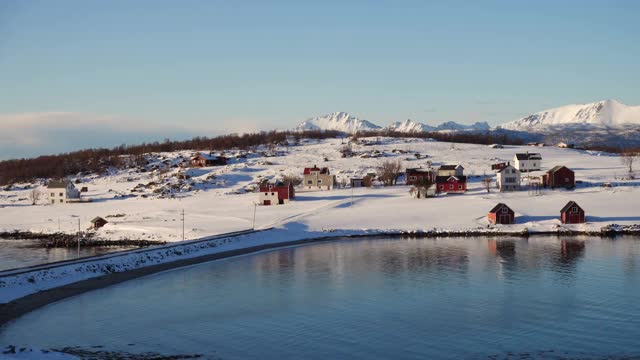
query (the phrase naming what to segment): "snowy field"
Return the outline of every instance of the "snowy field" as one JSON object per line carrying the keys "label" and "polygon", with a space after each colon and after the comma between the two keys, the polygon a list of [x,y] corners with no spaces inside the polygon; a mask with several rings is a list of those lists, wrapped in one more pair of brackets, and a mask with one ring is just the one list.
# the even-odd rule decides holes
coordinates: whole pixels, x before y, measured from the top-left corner
{"label": "snowy field", "polygon": [[[82,229],[86,229],[91,219],[99,215],[110,222],[96,234],[107,239],[127,238],[172,241],[182,240],[182,209],[185,213],[185,238],[192,239],[233,231],[249,229],[253,226],[254,205],[258,200],[258,194],[253,192],[262,179],[288,174],[301,175],[304,167],[316,165],[329,167],[341,182],[373,172],[383,160],[401,159],[405,167],[426,167],[429,161],[436,167],[442,164],[462,164],[469,178],[468,193],[461,195],[442,195],[427,199],[413,199],[407,186],[342,189],[327,191],[297,191],[297,199],[289,204],[274,206],[256,206],[256,228],[284,227],[312,232],[332,230],[459,230],[487,228],[486,214],[497,202],[504,202],[516,212],[516,224],[501,226],[505,231],[552,231],[560,227],[559,210],[570,200],[574,200],[586,210],[587,224],[565,226],[577,230],[597,230],[608,224],[640,224],[640,180],[621,180],[627,173],[618,156],[604,153],[549,147],[506,146],[501,150],[482,145],[455,144],[416,139],[370,138],[353,147],[358,156],[341,159],[339,150],[344,146],[341,139],[303,141],[301,145],[254,152],[230,151],[224,155],[233,157],[228,165],[204,168],[182,168],[178,165],[195,153],[188,151],[148,155],[149,165],[144,169],[112,170],[109,174],[72,177],[81,185],[89,188],[88,196],[94,200],[88,203],[49,205],[45,187],[40,186],[44,196],[37,205],[30,205],[28,184],[18,184],[8,190],[0,190],[0,231],[76,232],[79,218]],[[484,174],[496,177],[489,165],[501,161],[511,161],[515,152],[541,152],[543,159],[543,171],[533,173],[539,175],[555,165],[564,165],[575,171],[578,185],[575,190],[543,190],[542,194],[534,196],[526,190],[510,193],[486,192],[480,182]],[[167,195],[169,186],[175,189],[173,198]],[[614,187],[601,187],[609,181]]]}

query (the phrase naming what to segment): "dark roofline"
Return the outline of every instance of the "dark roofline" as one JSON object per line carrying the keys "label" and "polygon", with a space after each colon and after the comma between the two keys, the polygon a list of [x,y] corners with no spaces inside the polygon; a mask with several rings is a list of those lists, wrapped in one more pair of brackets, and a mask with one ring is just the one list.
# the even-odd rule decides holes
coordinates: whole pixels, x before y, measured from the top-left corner
{"label": "dark roofline", "polygon": [[562,213],[568,210],[570,207],[577,206],[580,210],[585,211],[574,201],[569,201],[561,210],[560,212]]}
{"label": "dark roofline", "polygon": [[497,205],[492,208],[489,212],[490,213],[496,213],[499,209],[503,207],[507,207],[509,210],[513,211],[512,209],[505,204],[503,203],[498,203]]}

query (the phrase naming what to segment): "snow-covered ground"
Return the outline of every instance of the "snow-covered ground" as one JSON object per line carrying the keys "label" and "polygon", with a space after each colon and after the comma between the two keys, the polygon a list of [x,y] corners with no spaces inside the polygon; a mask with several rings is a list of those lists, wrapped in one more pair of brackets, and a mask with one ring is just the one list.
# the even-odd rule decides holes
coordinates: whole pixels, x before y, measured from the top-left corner
{"label": "snow-covered ground", "polygon": [[[228,165],[198,169],[176,167],[190,152],[153,154],[148,168],[161,168],[143,173],[133,169],[113,172],[108,175],[79,177],[82,183],[76,186],[88,186],[91,203],[49,205],[45,194],[40,205],[31,206],[25,184],[18,184],[10,191],[0,191],[0,231],[18,230],[40,232],[76,232],[79,218],[83,230],[96,215],[106,218],[110,223],[98,231],[98,236],[110,239],[126,238],[177,241],[182,239],[182,209],[185,213],[185,237],[190,239],[251,228],[258,194],[253,191],[261,179],[287,174],[301,174],[304,166],[328,166],[341,182],[373,172],[383,160],[400,159],[406,167],[426,167],[429,161],[436,167],[441,164],[463,164],[466,175],[470,176],[469,191],[463,195],[443,195],[427,199],[410,198],[408,186],[343,189],[328,191],[298,191],[296,201],[280,206],[256,206],[256,229],[294,223],[311,231],[334,230],[429,230],[434,228],[449,230],[487,228],[486,214],[497,202],[504,202],[515,210],[517,224],[503,227],[509,230],[555,230],[559,225],[559,210],[570,200],[577,201],[587,212],[587,224],[571,226],[576,229],[594,230],[611,223],[624,224],[640,223],[640,181],[619,180],[627,174],[618,157],[610,154],[552,147],[524,147],[506,146],[501,150],[482,145],[444,143],[417,139],[371,138],[353,149],[363,157],[341,158],[342,139],[307,141],[300,145],[269,152],[258,151],[234,158]],[[533,196],[525,190],[512,193],[485,192],[480,181],[484,174],[494,176],[489,165],[499,161],[510,161],[515,152],[540,152],[543,157],[543,171],[556,165],[565,165],[576,171],[576,179],[581,182],[575,190],[543,190],[542,195]],[[170,198],[165,191],[171,184],[175,189],[175,198]],[[180,180],[178,174],[189,174],[189,180]],[[600,186],[606,181],[614,184],[610,189]]]}

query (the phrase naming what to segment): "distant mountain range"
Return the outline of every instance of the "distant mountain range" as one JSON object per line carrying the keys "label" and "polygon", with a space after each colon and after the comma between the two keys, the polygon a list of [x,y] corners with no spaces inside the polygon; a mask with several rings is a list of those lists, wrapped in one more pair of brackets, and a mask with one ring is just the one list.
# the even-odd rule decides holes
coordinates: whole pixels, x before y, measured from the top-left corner
{"label": "distant mountain range", "polygon": [[448,131],[473,130],[489,130],[490,126],[485,122],[480,122],[470,125],[459,124],[451,121],[436,126],[432,126],[414,121],[409,119],[401,122],[396,122],[384,128],[367,120],[360,119],[355,116],[345,112],[335,112],[333,113],[308,119],[304,121],[295,128],[299,131],[314,130],[331,130],[340,131],[348,133],[363,132],[377,130],[384,130],[386,129],[399,132]]}
{"label": "distant mountain range", "polygon": [[503,132],[526,139],[542,140],[549,143],[561,141],[567,141],[579,144],[604,144],[620,146],[640,146],[640,106],[629,106],[614,100],[605,100],[587,104],[574,104],[551,109],[532,114],[517,120],[504,123],[493,128],[485,122],[479,122],[469,125],[461,124],[451,121],[436,125],[430,125],[408,119],[400,122],[395,122],[385,127],[380,126],[370,121],[360,119],[353,115],[345,112],[337,112],[308,119],[297,126],[295,130],[335,130],[348,133],[363,132],[375,130],[389,130],[408,133],[415,132],[448,131],[494,131]]}

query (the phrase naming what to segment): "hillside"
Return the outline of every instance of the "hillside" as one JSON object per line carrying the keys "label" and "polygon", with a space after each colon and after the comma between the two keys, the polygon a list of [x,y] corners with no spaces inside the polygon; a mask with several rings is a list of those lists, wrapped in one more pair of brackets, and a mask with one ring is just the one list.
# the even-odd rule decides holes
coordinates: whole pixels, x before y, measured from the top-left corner
{"label": "hillside", "polygon": [[[505,146],[502,150],[482,145],[444,143],[427,139],[374,137],[362,139],[352,146],[356,156],[343,158],[340,151],[344,146],[342,139],[302,139],[297,145],[281,146],[274,149],[263,147],[248,151],[230,150],[220,151],[230,159],[227,165],[192,169],[187,163],[193,151],[146,153],[144,165],[121,170],[113,168],[107,173],[79,174],[70,178],[80,187],[88,187],[87,196],[93,199],[92,203],[49,205],[45,195],[36,206],[30,205],[29,196],[33,187],[47,193],[41,181],[35,184],[17,184],[6,190],[0,190],[0,231],[23,230],[52,232],[59,230],[72,233],[78,230],[78,218],[85,228],[92,217],[101,216],[110,222],[97,232],[99,236],[111,239],[127,238],[174,241],[181,240],[181,210],[185,210],[186,237],[190,239],[252,227],[254,206],[259,196],[254,192],[259,182],[265,179],[286,175],[301,175],[305,166],[328,166],[340,184],[375,171],[383,160],[401,160],[403,168],[447,164],[462,164],[469,179],[468,192],[463,195],[444,195],[431,199],[412,199],[407,186],[360,188],[352,191],[348,187],[331,191],[307,191],[297,189],[297,200],[287,205],[257,207],[256,219],[257,227],[281,227],[298,233],[321,232],[327,229],[385,231],[391,229],[411,230],[487,228],[485,213],[498,202],[506,202],[515,209],[519,217],[518,224],[508,229],[554,230],[558,227],[557,212],[568,200],[576,200],[587,209],[590,220],[579,229],[597,229],[609,223],[629,224],[639,222],[635,205],[640,199],[640,182],[636,180],[621,180],[626,171],[617,156],[605,153],[548,147]],[[527,191],[487,194],[480,181],[485,174],[494,177],[489,165],[498,161],[510,161],[515,153],[533,150],[542,154],[544,169],[562,163],[576,170],[576,178],[581,182],[575,191],[544,191],[542,196],[532,197]],[[613,188],[602,187],[603,182],[612,182]]]}
{"label": "hillside", "polygon": [[607,128],[625,128],[629,126],[640,126],[640,106],[628,106],[615,100],[606,100],[587,104],[577,104],[564,106],[539,112],[517,120],[500,125],[502,128],[510,130],[541,132],[560,126],[565,126],[572,129]]}

